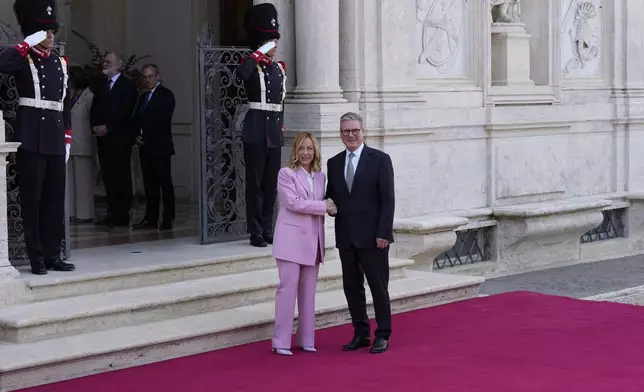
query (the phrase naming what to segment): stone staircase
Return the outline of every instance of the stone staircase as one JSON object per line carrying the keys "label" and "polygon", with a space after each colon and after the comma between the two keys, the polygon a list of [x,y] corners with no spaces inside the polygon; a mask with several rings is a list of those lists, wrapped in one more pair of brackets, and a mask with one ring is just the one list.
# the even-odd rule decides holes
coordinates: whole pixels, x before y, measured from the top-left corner
{"label": "stone staircase", "polygon": [[[0,309],[0,391],[8,391],[210,351],[270,338],[274,316],[273,302],[278,277],[274,262],[269,252],[255,253],[250,254],[171,263],[65,277],[61,274],[24,280],[28,291],[26,302]],[[393,313],[447,303],[477,296],[483,279],[409,270],[414,261],[393,258],[390,262],[391,275],[390,290]],[[320,269],[317,299],[317,326],[324,327],[350,322],[342,287],[340,261],[331,257]],[[330,250],[327,257],[336,255]]]}

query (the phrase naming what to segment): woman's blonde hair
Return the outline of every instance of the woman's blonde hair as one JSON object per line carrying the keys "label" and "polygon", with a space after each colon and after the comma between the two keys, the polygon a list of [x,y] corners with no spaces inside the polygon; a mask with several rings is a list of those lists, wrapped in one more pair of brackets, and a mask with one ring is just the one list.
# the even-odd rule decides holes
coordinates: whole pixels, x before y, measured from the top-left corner
{"label": "woman's blonde hair", "polygon": [[300,166],[298,156],[298,152],[300,148],[303,143],[307,138],[311,140],[313,144],[314,155],[313,159],[311,163],[311,171],[321,171],[321,160],[319,144],[316,138],[309,132],[299,133],[293,142],[293,146],[290,158],[289,167],[292,169],[296,169]]}

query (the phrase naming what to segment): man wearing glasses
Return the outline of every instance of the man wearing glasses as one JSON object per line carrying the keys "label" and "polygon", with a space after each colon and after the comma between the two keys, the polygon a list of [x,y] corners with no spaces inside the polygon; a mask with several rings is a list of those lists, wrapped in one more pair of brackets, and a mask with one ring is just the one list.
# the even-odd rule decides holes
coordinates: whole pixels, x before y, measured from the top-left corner
{"label": "man wearing glasses", "polygon": [[389,275],[389,246],[393,241],[393,222],[395,206],[394,177],[393,165],[389,155],[379,150],[368,147],[363,143],[364,133],[361,117],[355,113],[346,113],[341,117],[340,124],[341,139],[347,149],[328,160],[328,174],[327,197],[336,204],[335,224],[336,246],[339,250],[343,274],[343,286],[354,328],[354,335],[351,341],[342,348],[346,351],[353,351],[370,345],[370,326],[367,314],[364,281],[365,276],[373,298],[377,324],[375,339],[371,348],[371,353],[382,353],[387,351],[389,338],[391,334],[391,313],[388,289]]}

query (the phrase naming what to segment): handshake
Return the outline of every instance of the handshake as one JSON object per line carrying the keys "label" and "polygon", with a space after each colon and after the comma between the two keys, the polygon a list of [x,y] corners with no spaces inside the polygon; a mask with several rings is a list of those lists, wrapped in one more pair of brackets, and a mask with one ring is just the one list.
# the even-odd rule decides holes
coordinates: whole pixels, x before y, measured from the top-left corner
{"label": "handshake", "polygon": [[332,199],[331,200],[330,198],[325,200],[326,206],[326,213],[331,216],[333,216],[337,214],[337,208],[334,203]]}

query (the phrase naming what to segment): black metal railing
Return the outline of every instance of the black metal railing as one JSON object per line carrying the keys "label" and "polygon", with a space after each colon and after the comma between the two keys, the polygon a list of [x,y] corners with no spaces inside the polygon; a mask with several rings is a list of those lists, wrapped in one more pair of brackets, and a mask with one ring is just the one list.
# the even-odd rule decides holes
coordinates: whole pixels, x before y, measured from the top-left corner
{"label": "black metal railing", "polygon": [[620,238],[625,236],[625,226],[624,221],[626,214],[626,208],[622,208],[618,209],[615,209],[603,211],[603,220],[601,224],[595,228],[592,229],[582,235],[579,242],[583,244],[597,242]]}
{"label": "black metal railing", "polygon": [[491,227],[482,227],[480,228],[458,231],[455,244],[452,248],[436,257],[433,262],[434,268],[440,269],[462,265],[472,264],[485,261],[489,261],[491,257],[489,242]]}

